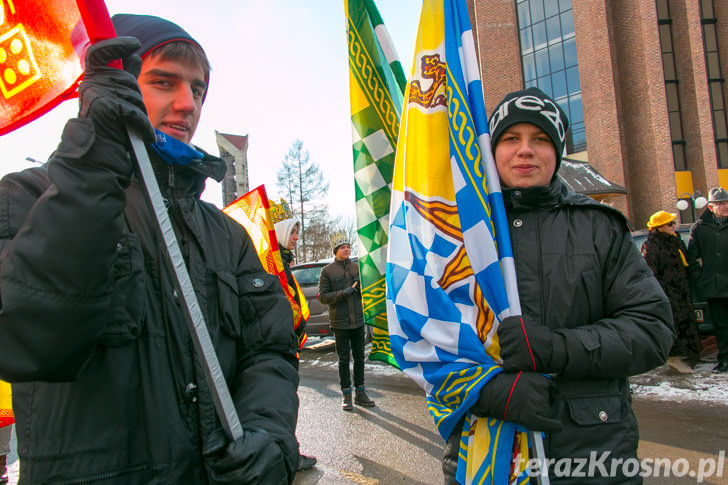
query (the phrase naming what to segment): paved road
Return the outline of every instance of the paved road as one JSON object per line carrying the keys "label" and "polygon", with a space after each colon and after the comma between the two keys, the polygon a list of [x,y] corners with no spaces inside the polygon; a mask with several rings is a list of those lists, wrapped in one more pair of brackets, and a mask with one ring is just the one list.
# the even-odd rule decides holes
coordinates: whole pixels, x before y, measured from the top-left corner
{"label": "paved road", "polygon": [[[302,452],[316,456],[320,462],[312,471],[298,473],[294,485],[405,484],[442,484],[441,464],[442,442],[427,412],[422,391],[399,371],[381,363],[366,362],[366,377],[370,395],[377,403],[377,407],[369,409],[357,408],[351,413],[341,411],[336,358],[332,340],[318,341],[311,339],[311,347],[302,352],[299,425],[297,433]],[[672,460],[685,459],[690,471],[698,471],[702,460],[713,459],[717,464],[722,450],[728,449],[728,398],[728,375],[715,376],[710,373],[710,363],[705,363],[691,376],[678,375],[664,367],[632,379],[635,394],[634,407],[640,423],[640,458],[668,458]],[[696,478],[687,476],[682,478],[667,477],[645,477],[645,484],[696,484]],[[728,457],[725,458],[722,478],[717,476],[717,470],[703,481],[709,484],[728,484]],[[10,455],[11,467],[11,485],[16,480],[18,463],[14,452]]]}

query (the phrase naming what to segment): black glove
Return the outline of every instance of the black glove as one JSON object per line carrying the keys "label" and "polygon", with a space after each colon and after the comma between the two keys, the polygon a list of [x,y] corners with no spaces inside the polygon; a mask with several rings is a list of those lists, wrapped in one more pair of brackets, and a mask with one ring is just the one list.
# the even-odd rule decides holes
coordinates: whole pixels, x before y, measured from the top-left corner
{"label": "black glove", "polygon": [[505,318],[500,324],[497,332],[499,339],[501,357],[503,361],[502,367],[506,372],[529,371],[545,373],[558,373],[562,371],[566,363],[566,356],[564,338],[561,334],[553,332],[546,326],[535,323],[525,316],[518,315]]}
{"label": "black glove", "polygon": [[[128,144],[127,125],[137,132],[146,142],[155,142],[155,132],[148,118],[142,95],[136,79],[141,69],[141,58],[134,53],[140,48],[139,41],[133,37],[119,37],[98,42],[90,46],[86,54],[83,80],[79,88],[79,100],[80,106],[79,117],[92,119],[97,135],[124,144]],[[107,66],[110,62],[117,59],[123,59],[124,70]]]}
{"label": "black glove", "polygon": [[252,484],[270,485],[289,484],[289,479],[282,449],[266,431],[246,429],[242,437],[228,445],[211,456],[207,462],[211,472],[211,477],[214,484]]}
{"label": "black glove", "polygon": [[355,294],[357,290],[356,289],[355,287],[348,287],[342,291],[342,296],[349,296]]}
{"label": "black glove", "polygon": [[533,431],[551,432],[561,430],[561,421],[552,418],[550,403],[550,392],[552,380],[538,373],[528,372],[509,373],[503,372],[492,378],[481,390],[478,401],[470,410],[477,416],[501,419],[519,424]]}

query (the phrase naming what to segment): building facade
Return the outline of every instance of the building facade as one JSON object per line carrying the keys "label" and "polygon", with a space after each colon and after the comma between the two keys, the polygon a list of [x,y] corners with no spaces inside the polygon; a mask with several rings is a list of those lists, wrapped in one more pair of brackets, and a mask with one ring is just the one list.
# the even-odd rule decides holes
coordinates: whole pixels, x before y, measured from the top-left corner
{"label": "building facade", "polygon": [[247,159],[248,135],[235,135],[222,133],[215,131],[216,136],[216,140],[220,154],[220,158],[225,162],[227,168],[225,176],[222,182],[222,198],[223,206],[227,206],[249,191],[248,168]]}
{"label": "building facade", "polygon": [[725,109],[728,42],[728,1],[718,0],[468,0],[479,51],[486,106],[489,113],[507,92],[535,85],[552,96],[569,115],[571,126],[567,141],[567,153],[570,158],[586,161],[610,181],[627,189],[627,195],[616,194],[603,200],[625,213],[635,228],[643,227],[651,214],[659,209],[679,213],[683,223],[692,221],[692,208],[678,212],[676,204],[680,198],[690,201],[697,191],[705,195],[710,188],[720,185],[728,189],[728,126]]}

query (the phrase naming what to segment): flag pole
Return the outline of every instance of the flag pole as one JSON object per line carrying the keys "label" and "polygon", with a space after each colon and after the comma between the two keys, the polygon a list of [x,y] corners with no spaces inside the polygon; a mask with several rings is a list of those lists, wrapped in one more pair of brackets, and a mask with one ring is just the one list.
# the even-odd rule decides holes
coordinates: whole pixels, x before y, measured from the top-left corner
{"label": "flag pole", "polygon": [[[207,379],[209,383],[215,406],[222,425],[228,437],[233,441],[243,436],[243,430],[211,340],[210,335],[200,308],[182,255],[143,141],[139,134],[127,127],[132,149],[139,165],[141,176],[167,250],[167,255],[175,276],[176,290],[184,297],[186,318],[197,354],[201,358]],[[77,4],[91,42],[115,37],[116,33],[103,0],[77,0]],[[121,61],[115,61],[114,67],[121,67]]]}
{"label": "flag pole", "polygon": [[[518,291],[514,260],[512,256],[501,259],[500,265],[504,281],[509,308],[511,315],[520,315],[522,311]],[[479,137],[479,142],[484,158],[488,194],[501,194],[500,180],[490,146],[490,136],[486,121],[486,132]],[[530,434],[533,454],[539,464],[539,473],[536,477],[537,485],[550,485],[546,464],[546,457],[541,432],[533,430]],[[510,248],[508,227],[506,218],[501,218],[501,214],[505,215],[505,211],[492,211],[498,248],[502,248],[505,241]],[[473,55],[479,71],[478,78],[482,68],[480,53],[480,44],[476,42],[471,29],[472,43],[473,49],[464,49],[466,57]],[[503,204],[502,198],[489,197],[490,204]],[[477,19],[477,2],[473,1],[471,4],[473,8],[473,16]]]}

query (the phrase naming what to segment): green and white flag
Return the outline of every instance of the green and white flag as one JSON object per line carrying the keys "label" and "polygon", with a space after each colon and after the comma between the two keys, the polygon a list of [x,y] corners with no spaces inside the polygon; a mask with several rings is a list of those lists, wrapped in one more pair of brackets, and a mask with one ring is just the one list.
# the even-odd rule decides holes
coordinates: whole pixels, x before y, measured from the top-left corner
{"label": "green and white flag", "polygon": [[373,0],[344,0],[347,19],[347,29],[350,75],[350,89],[353,149],[359,247],[359,260],[365,323],[373,327],[372,349],[369,358],[386,362],[398,367],[391,353],[387,328],[385,280],[391,185],[406,78],[389,36]]}

